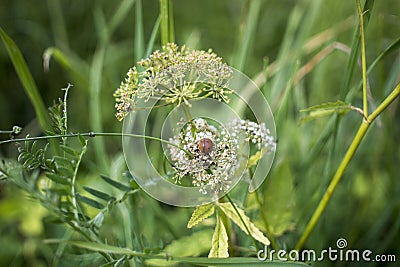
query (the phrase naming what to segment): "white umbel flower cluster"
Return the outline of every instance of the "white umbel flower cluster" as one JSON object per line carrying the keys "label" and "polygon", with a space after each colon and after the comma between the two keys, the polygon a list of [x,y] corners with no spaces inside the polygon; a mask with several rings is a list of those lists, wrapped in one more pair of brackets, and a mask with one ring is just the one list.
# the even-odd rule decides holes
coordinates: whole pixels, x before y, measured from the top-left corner
{"label": "white umbel flower cluster", "polygon": [[259,124],[248,120],[235,120],[228,124],[226,128],[218,129],[214,126],[209,124],[205,119],[197,118],[183,125],[178,135],[169,140],[178,146],[168,145],[169,157],[172,161],[174,172],[174,179],[176,183],[182,183],[183,180],[190,179],[193,186],[200,187],[200,192],[205,194],[208,193],[207,187],[213,192],[217,194],[228,191],[233,179],[240,166],[240,161],[246,159],[239,152],[239,148],[243,141],[253,143],[256,150],[263,154],[275,151],[276,147],[276,143],[269,130],[263,122]]}
{"label": "white umbel flower cluster", "polygon": [[230,131],[233,137],[235,137],[240,134],[245,134],[246,140],[256,145],[257,149],[260,150],[265,149],[265,152],[274,152],[276,148],[276,141],[271,134],[270,130],[266,126],[264,122],[259,124],[255,122],[247,120],[242,120],[236,119],[226,126]]}
{"label": "white umbel flower cluster", "polygon": [[170,157],[173,162],[173,167],[176,172],[174,178],[176,183],[181,183],[182,179],[186,178],[190,178],[193,186],[200,187],[200,192],[206,194],[208,185],[212,192],[219,193],[230,188],[230,180],[239,166],[237,153],[238,145],[237,140],[231,137],[227,131],[223,129],[219,131],[216,127],[207,123],[207,121],[201,118],[197,118],[183,126],[179,134],[169,141],[185,149],[185,151],[173,146],[169,146]]}
{"label": "white umbel flower cluster", "polygon": [[228,84],[232,76],[232,69],[226,64],[222,62],[222,58],[218,57],[212,50],[205,51],[201,50],[190,50],[184,46],[180,47],[173,43],[167,43],[161,50],[157,50],[148,57],[138,62],[140,68],[132,67],[128,72],[126,77],[114,94],[116,102],[115,107],[117,110],[116,116],[119,121],[123,120],[130,111],[135,109],[135,105],[141,98],[146,102],[151,98],[166,102],[163,104],[174,104],[178,106],[183,103],[190,106],[190,100],[202,99],[208,97],[229,103],[229,96],[233,92],[228,88]]}

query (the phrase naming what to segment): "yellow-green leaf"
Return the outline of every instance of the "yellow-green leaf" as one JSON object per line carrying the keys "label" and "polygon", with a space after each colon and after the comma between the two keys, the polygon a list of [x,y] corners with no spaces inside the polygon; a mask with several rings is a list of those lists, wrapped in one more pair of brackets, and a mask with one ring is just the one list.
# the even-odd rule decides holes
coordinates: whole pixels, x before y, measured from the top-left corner
{"label": "yellow-green leaf", "polygon": [[[163,251],[167,253],[174,258],[177,257],[197,257],[202,254],[206,253],[210,248],[211,245],[212,229],[207,228],[207,229],[193,233],[192,235],[183,237],[173,241],[171,244],[167,245]],[[170,266],[177,265],[179,262],[169,260],[167,261],[163,259],[150,259],[146,260],[146,264],[150,266]]]}
{"label": "yellow-green leaf", "polygon": [[220,203],[218,204],[221,210],[225,213],[228,218],[232,220],[235,224],[239,226],[239,228],[247,234],[248,235],[247,228],[253,238],[264,244],[268,246],[270,243],[269,239],[266,237],[264,235],[250,220],[250,218],[245,215],[244,211],[236,206],[238,213],[237,213],[235,209],[231,203]]}
{"label": "yellow-green leaf", "polygon": [[191,228],[196,225],[200,223],[205,219],[214,214],[214,209],[215,211],[214,204],[212,203],[204,205],[200,206],[199,206],[195,209],[187,225],[188,228]]}
{"label": "yellow-green leaf", "polygon": [[251,156],[250,157],[247,163],[247,168],[249,168],[255,165],[256,165],[263,155],[262,151],[260,150],[258,151],[253,155]]}
{"label": "yellow-green leaf", "polygon": [[210,258],[225,258],[229,257],[228,248],[228,236],[224,225],[220,217],[218,215],[216,225],[212,239],[212,246],[208,256]]}

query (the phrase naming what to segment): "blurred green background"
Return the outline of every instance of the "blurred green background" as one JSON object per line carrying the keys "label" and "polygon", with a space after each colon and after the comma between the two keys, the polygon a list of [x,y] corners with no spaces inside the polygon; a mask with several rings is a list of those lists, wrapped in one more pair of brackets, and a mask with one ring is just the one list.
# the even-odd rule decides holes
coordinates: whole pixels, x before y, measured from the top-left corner
{"label": "blurred green background", "polygon": [[[292,248],[298,239],[340,162],[361,121],[359,114],[351,112],[343,116],[335,127],[328,128],[329,117],[302,123],[301,109],[328,101],[345,100],[355,106],[362,107],[362,91],[355,89],[361,80],[361,70],[356,66],[348,91],[341,93],[345,78],[348,53],[357,24],[356,1],[280,0],[251,1],[233,0],[173,0],[176,43],[198,49],[211,48],[229,64],[241,70],[256,81],[269,101],[275,116],[279,144],[275,162],[268,179],[259,190],[264,199],[265,210],[275,235],[281,247]],[[122,126],[114,118],[114,100],[112,95],[129,68],[144,56],[159,10],[158,0],[126,1],[126,16],[122,16],[113,29],[106,27],[116,14],[121,1],[75,1],[53,0],[41,1],[1,0],[0,5],[0,25],[21,49],[46,105],[50,106],[62,93],[61,89],[69,83],[73,84],[69,97],[70,132],[86,132],[92,129],[92,119],[100,115],[103,131],[119,132]],[[371,249],[374,253],[393,254],[400,260],[400,178],[398,165],[400,161],[400,102],[396,100],[379,118],[370,129],[345,174],[317,227],[306,244],[306,248],[323,249],[335,245],[337,238],[347,238],[350,248]],[[2,180],[0,187],[0,266],[49,266],[55,247],[43,244],[43,239],[61,235],[62,229],[44,221],[46,211],[13,186]],[[16,74],[5,47],[0,45],[0,130],[9,130],[15,124],[24,127],[24,134],[40,134],[33,108]],[[382,51],[400,37],[400,2],[396,0],[375,1],[366,33],[367,64],[371,63]],[[185,225],[190,215],[190,209],[163,207],[165,212],[153,207],[138,223],[136,231],[144,233],[153,245],[162,240],[165,244],[188,234]],[[381,60],[368,77],[371,90],[371,111],[378,105],[400,80],[400,53],[396,50]],[[111,166],[102,166],[92,148],[85,157],[84,171],[85,183],[96,183],[95,177],[104,172],[118,174],[113,167],[121,156],[120,138],[109,138],[105,140],[107,157],[115,163]],[[57,47],[72,63],[72,70],[64,67],[52,57],[48,71],[43,70],[43,53],[50,47]],[[101,82],[99,105],[100,114],[91,114],[90,104],[93,99],[93,74],[96,70]],[[168,214],[175,225],[175,235],[151,232],[156,229],[170,229],[154,218]],[[0,149],[0,157],[17,157],[15,145],[2,145]],[[339,48],[323,55],[320,63],[307,65],[318,53],[337,43]],[[156,205],[143,194],[132,202],[147,207]],[[258,215],[252,197],[244,205],[257,221]],[[361,263],[337,262],[323,262],[320,266],[355,266]],[[110,221],[104,231],[118,234],[120,224]],[[305,77],[296,76],[303,66],[311,66]],[[96,66],[99,53],[104,53],[103,64],[99,71]],[[367,266],[398,266],[394,263],[375,263]],[[317,143],[325,130],[331,133],[324,141]],[[154,49],[160,48],[160,38],[157,34]],[[137,11],[140,2],[142,13]]]}

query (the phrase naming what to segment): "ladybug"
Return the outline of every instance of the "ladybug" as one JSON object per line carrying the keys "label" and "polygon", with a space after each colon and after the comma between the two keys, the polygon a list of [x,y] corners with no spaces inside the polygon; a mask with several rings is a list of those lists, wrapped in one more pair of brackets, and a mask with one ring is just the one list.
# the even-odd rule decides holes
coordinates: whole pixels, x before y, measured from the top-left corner
{"label": "ladybug", "polygon": [[209,154],[213,149],[214,145],[211,139],[207,138],[203,138],[199,140],[198,145],[198,149],[199,149],[201,153],[205,154]]}

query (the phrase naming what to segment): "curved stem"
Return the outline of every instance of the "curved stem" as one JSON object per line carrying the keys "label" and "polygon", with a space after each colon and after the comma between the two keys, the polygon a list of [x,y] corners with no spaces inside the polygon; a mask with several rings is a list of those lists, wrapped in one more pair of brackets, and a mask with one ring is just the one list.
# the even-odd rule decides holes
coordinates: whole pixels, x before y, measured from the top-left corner
{"label": "curved stem", "polygon": [[300,250],[311,233],[314,229],[316,225],[327,205],[333,193],[342,177],[345,170],[350,162],[362,140],[371,124],[376,118],[380,114],[400,95],[400,82],[391,93],[385,99],[372,114],[370,114],[367,118],[363,120],[352,142],[345,155],[329,185],[318,205],[306,227],[301,237],[295,247],[296,250]]}
{"label": "curved stem", "polygon": [[[79,209],[76,197],[76,180],[80,164],[85,153],[86,153],[87,147],[87,141],[86,139],[85,144],[82,148],[82,150],[79,155],[77,162],[75,166],[73,175],[71,183],[71,190],[72,202],[74,209],[74,214],[77,222],[78,224],[80,220],[79,217],[79,213],[78,209]],[[65,139],[66,141],[66,137],[64,137],[63,140]]]}
{"label": "curved stem", "polygon": [[236,206],[230,197],[228,193],[227,192],[226,196],[228,200],[234,209],[241,221],[245,228],[247,232],[247,235],[251,237],[252,240],[255,247],[256,248],[258,247],[255,239],[251,233],[247,225],[243,219]]}

